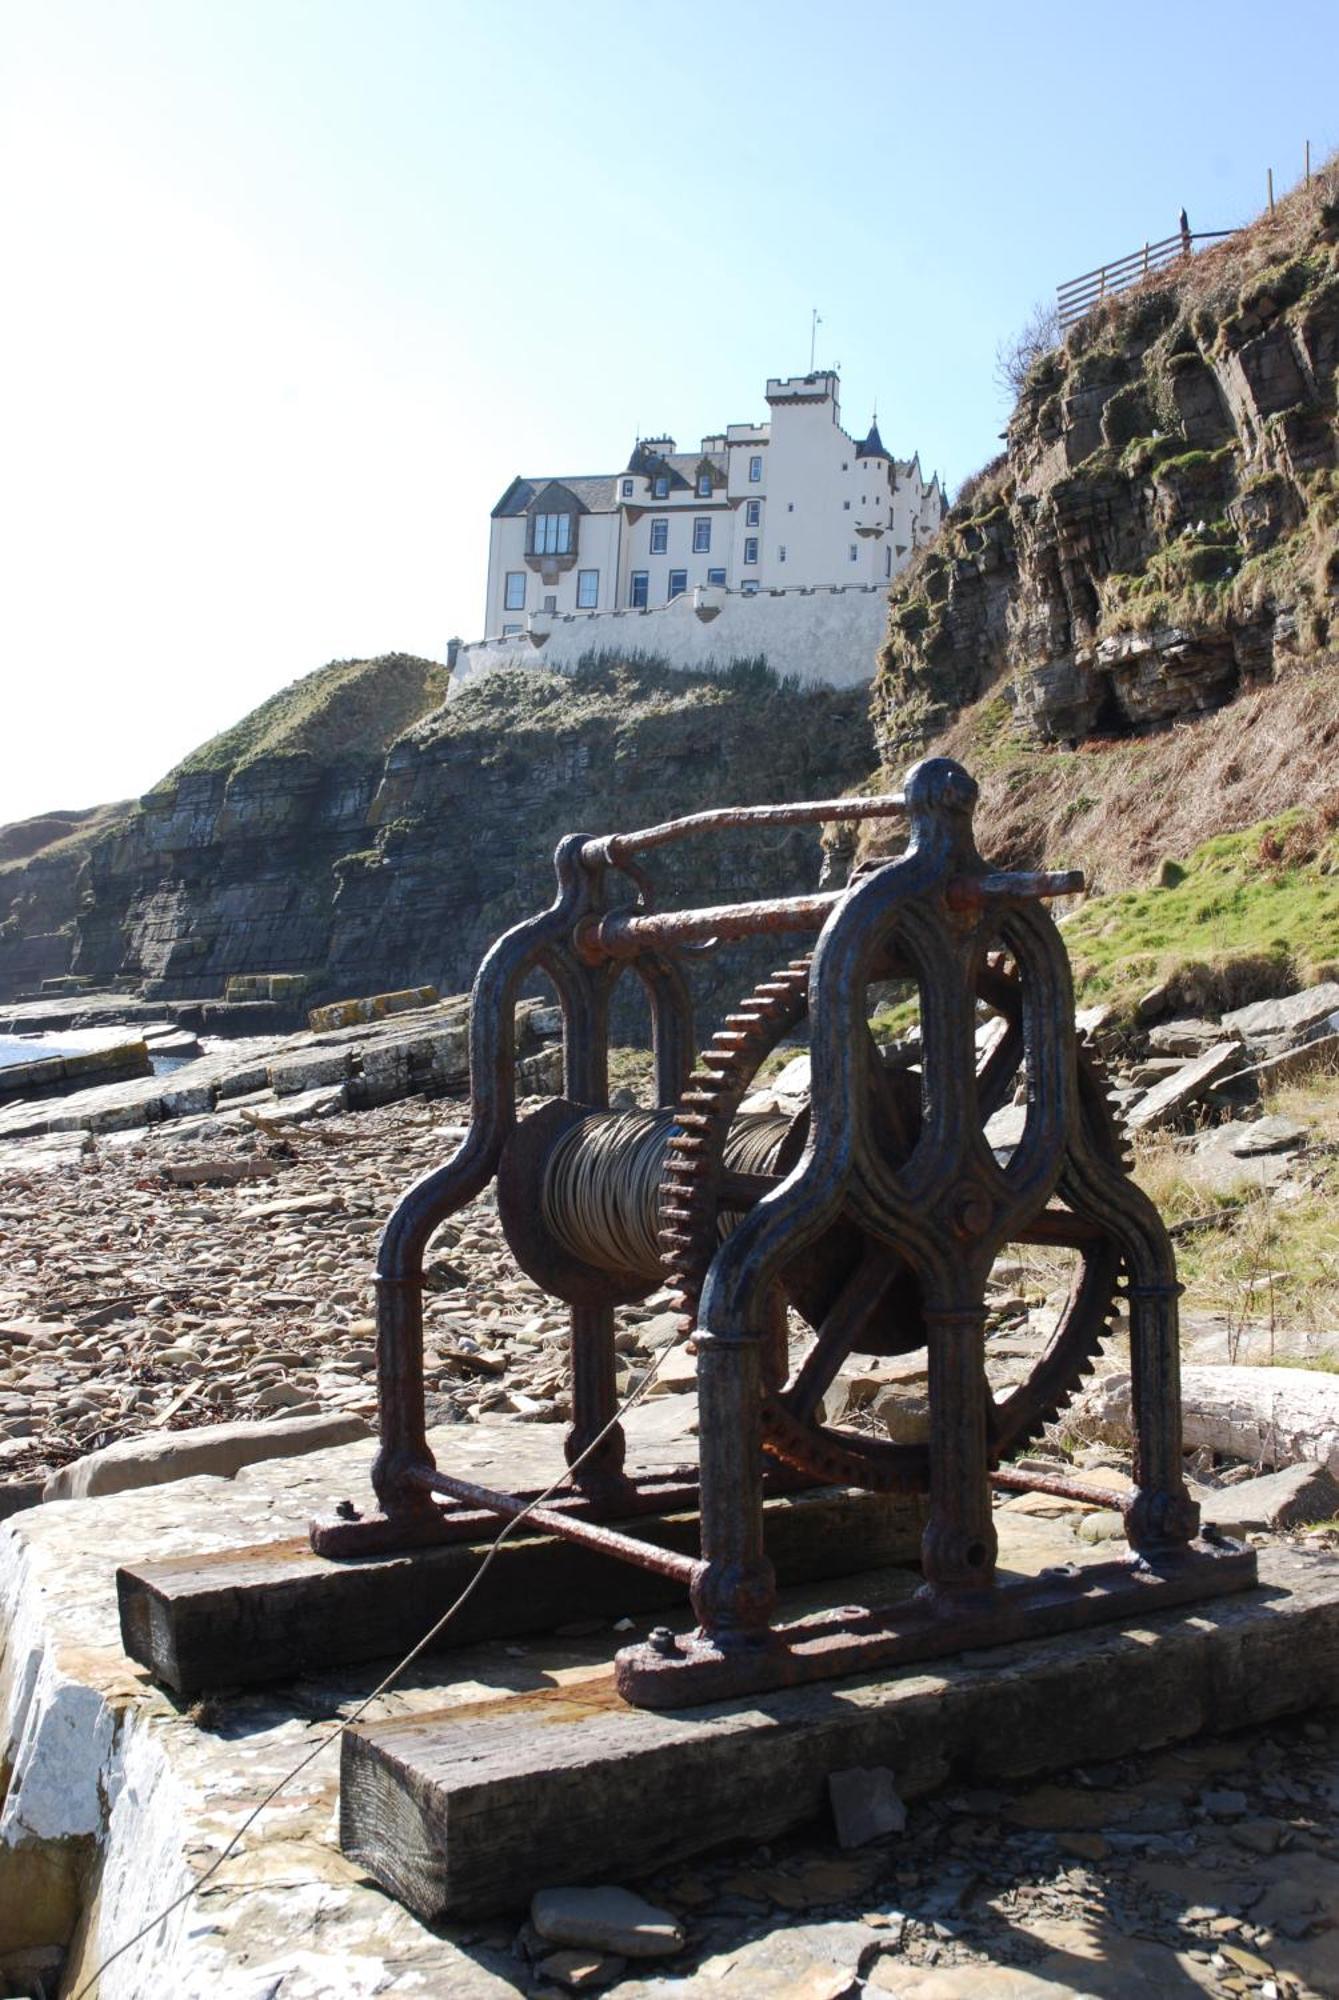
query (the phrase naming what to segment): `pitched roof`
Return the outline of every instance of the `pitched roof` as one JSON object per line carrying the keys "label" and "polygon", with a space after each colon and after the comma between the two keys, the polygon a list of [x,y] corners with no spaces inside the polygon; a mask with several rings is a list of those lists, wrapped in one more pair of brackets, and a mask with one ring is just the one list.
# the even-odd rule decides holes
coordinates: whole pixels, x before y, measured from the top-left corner
{"label": "pitched roof", "polygon": [[524,514],[537,494],[550,485],[559,485],[568,489],[587,512],[614,512],[616,505],[616,474],[527,478],[517,476],[492,511],[494,518]]}
{"label": "pitched roof", "polygon": [[856,459],[874,456],[889,457],[878,430],[877,421],[873,421],[868,434],[864,440],[856,446]]}

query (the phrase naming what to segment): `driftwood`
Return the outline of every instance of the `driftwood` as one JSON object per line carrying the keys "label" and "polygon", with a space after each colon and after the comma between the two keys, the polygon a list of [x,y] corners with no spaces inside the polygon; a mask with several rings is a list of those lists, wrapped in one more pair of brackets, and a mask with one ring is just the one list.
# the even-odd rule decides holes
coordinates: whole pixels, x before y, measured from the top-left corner
{"label": "driftwood", "polygon": [[[1273,1468],[1305,1461],[1321,1463],[1339,1477],[1339,1375],[1300,1367],[1220,1366],[1187,1366],[1182,1370],[1183,1434],[1186,1449],[1204,1447],[1225,1456]],[[1121,1373],[1099,1381],[1074,1414],[1081,1428],[1091,1426],[1103,1434],[1125,1442],[1131,1435],[1130,1377]]]}

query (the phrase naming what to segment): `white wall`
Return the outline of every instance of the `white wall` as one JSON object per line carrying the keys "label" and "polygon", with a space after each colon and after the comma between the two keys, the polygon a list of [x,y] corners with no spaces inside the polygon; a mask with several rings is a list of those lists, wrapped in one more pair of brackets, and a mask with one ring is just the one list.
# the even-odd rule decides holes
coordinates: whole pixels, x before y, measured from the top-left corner
{"label": "white wall", "polygon": [[[545,584],[540,574],[528,565],[525,554],[527,523],[525,515],[493,518],[491,525],[485,632],[488,637],[500,637],[506,624],[525,625],[528,614],[543,607],[546,597],[555,597],[559,614],[575,612],[579,569],[596,569],[599,573],[598,610],[612,609],[616,601],[621,516],[614,512],[580,514],[574,519],[577,532],[577,563],[560,572],[555,583]],[[505,576],[508,571],[523,573],[526,579],[526,602],[523,610],[505,608]]]}
{"label": "white wall", "polygon": [[798,676],[804,683],[842,687],[857,685],[872,678],[887,624],[887,589],[874,585],[859,588],[725,593],[720,614],[706,621],[698,616],[691,592],[671,604],[640,611],[625,610],[558,618],[542,646],[525,637],[505,641],[486,640],[458,648],[447,698],[480,675],[502,668],[570,671],[584,652],[642,652],[664,658],[671,666],[698,671],[723,668],[732,658],[764,654],[777,674]]}

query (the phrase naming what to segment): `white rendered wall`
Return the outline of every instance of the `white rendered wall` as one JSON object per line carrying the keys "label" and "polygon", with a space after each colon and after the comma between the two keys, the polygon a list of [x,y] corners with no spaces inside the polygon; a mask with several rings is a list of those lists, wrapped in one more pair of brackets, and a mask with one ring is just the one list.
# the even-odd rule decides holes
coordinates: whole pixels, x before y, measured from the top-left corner
{"label": "white rendered wall", "polygon": [[872,678],[887,624],[887,593],[883,586],[725,594],[719,615],[705,621],[697,615],[691,592],[670,604],[641,611],[624,610],[557,619],[544,643],[537,647],[529,638],[486,640],[458,649],[447,698],[478,676],[502,668],[571,671],[586,652],[643,653],[664,659],[673,667],[698,671],[720,670],[733,658],[765,655],[773,670],[813,685],[855,686]]}
{"label": "white rendered wall", "polygon": [[[525,554],[527,526],[526,516],[494,517],[491,526],[485,631],[489,637],[501,636],[505,624],[525,624],[528,613],[542,609],[548,596],[555,597],[558,614],[575,612],[579,569],[596,569],[599,573],[598,610],[614,608],[619,564],[620,515],[615,512],[576,515],[577,561],[571,568],[560,571],[556,583],[546,584],[539,572],[528,565]],[[526,577],[526,598],[523,610],[505,607],[505,579],[507,572],[520,572]]]}

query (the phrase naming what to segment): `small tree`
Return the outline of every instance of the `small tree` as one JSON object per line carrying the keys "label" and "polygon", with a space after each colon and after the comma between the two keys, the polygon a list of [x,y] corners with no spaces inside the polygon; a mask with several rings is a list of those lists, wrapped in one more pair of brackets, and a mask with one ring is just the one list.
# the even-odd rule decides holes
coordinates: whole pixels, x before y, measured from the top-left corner
{"label": "small tree", "polygon": [[1012,339],[1002,340],[996,347],[995,380],[1000,389],[1015,400],[1020,395],[1035,364],[1059,344],[1061,333],[1057,306],[1052,302],[1040,302],[1035,306],[1021,330]]}

